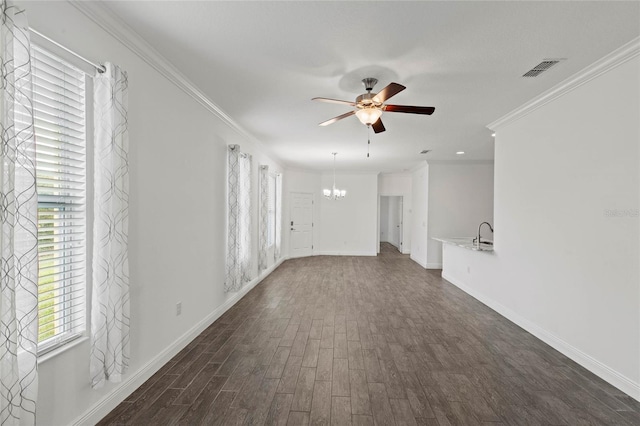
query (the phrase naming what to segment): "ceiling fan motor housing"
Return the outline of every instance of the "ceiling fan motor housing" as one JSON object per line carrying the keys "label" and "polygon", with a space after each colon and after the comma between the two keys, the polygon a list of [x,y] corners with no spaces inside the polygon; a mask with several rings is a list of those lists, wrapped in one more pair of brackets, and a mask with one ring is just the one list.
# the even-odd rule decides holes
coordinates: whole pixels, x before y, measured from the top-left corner
{"label": "ceiling fan motor housing", "polygon": [[378,108],[382,106],[382,102],[380,102],[373,98],[378,94],[374,93],[368,92],[357,97],[355,103],[358,108]]}
{"label": "ceiling fan motor housing", "polygon": [[379,81],[375,78],[364,78],[362,81],[363,84],[368,92],[370,92],[377,83]]}
{"label": "ceiling fan motor housing", "polygon": [[376,78],[369,77],[362,79],[362,83],[367,91],[368,92],[357,97],[355,102],[357,107],[361,109],[366,108],[380,108],[383,103],[374,98],[378,93],[372,93],[371,91],[378,81]]}

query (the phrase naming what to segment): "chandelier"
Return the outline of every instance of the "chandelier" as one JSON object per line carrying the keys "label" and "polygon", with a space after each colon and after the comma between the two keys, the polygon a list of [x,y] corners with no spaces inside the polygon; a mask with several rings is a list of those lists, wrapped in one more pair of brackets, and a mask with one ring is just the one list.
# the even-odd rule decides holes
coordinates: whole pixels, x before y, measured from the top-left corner
{"label": "chandelier", "polygon": [[324,189],[323,192],[324,196],[328,199],[335,200],[343,199],[346,195],[346,190],[341,190],[336,188],[335,179],[335,161],[337,153],[333,151],[332,155],[334,156],[333,167],[333,185],[332,189]]}

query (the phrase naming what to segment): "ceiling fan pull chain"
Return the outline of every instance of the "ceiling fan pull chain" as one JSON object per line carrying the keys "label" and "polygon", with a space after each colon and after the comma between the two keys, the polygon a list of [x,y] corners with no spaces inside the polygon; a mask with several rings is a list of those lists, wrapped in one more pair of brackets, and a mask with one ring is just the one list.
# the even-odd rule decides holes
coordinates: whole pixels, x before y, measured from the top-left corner
{"label": "ceiling fan pull chain", "polygon": [[367,154],[367,158],[371,157],[370,156],[370,133],[371,125],[367,126],[368,130],[368,139]]}

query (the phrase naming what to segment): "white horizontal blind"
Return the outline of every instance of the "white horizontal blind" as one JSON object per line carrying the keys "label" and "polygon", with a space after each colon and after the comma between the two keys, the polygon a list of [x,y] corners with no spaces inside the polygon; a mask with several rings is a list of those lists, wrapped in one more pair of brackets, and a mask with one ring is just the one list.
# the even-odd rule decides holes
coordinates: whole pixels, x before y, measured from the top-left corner
{"label": "white horizontal blind", "polygon": [[54,348],[85,332],[86,302],[86,240],[85,236],[86,220],[86,136],[85,73],[43,49],[34,46],[32,56],[34,83],[34,108],[38,204],[39,312],[38,349],[42,353]]}

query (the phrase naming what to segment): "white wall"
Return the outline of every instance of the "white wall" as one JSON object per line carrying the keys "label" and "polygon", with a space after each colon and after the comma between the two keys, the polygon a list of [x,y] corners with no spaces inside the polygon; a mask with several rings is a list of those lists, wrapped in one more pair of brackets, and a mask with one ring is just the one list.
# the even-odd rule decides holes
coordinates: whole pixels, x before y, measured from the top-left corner
{"label": "white wall", "polygon": [[313,194],[314,200],[313,210],[312,214],[314,223],[312,236],[313,240],[314,252],[318,249],[318,244],[320,236],[321,223],[320,206],[320,199],[322,198],[321,183],[321,173],[290,169],[287,169],[285,173],[286,178],[283,184],[283,196],[284,200],[283,211],[283,253],[290,257],[290,230],[291,226],[290,195],[293,192],[308,193]]}
{"label": "white wall", "polygon": [[288,196],[291,192],[313,193],[314,199],[313,220],[314,224],[313,235],[314,255],[375,255],[377,251],[378,232],[377,203],[377,175],[373,173],[336,173],[336,184],[338,188],[347,190],[347,196],[343,199],[334,201],[326,199],[322,194],[322,188],[331,188],[333,181],[333,172],[321,173],[297,170],[286,170],[283,188],[285,203],[283,207],[283,252],[289,254],[289,230],[290,216]]}
{"label": "white wall", "polygon": [[411,253],[412,229],[412,203],[413,205],[412,196],[413,192],[412,187],[413,177],[411,173],[397,173],[393,174],[379,174],[379,186],[378,190],[380,196],[403,196],[403,239],[402,253],[407,254]]}
{"label": "white wall", "polygon": [[[96,421],[136,387],[188,341],[182,340],[208,324],[236,295],[223,293],[226,227],[226,145],[236,143],[254,156],[254,201],[257,201],[257,166],[267,163],[274,172],[282,169],[260,148],[242,136],[103,30],[67,2],[26,2],[21,5],[26,8],[31,26],[86,57],[98,61],[112,61],[127,71],[129,76],[130,184],[130,245],[129,249],[131,288],[131,366],[121,385],[109,384],[99,390],[92,390],[89,385],[89,342],[85,340],[65,351],[43,359],[39,364],[38,423],[44,425],[70,424],[82,417],[87,422]],[[175,303],[182,301],[182,316],[175,316]]]}
{"label": "white wall", "polygon": [[[446,163],[429,162],[429,200],[427,268],[442,268],[442,243],[431,238],[436,237],[473,237],[477,235],[477,230],[480,223],[487,221],[493,225],[494,180],[493,179],[494,167],[492,162],[468,162]],[[486,224],[482,230],[482,237],[493,241],[493,236]]]}
{"label": "white wall", "polygon": [[[336,173],[336,187],[347,190],[347,196],[343,199],[334,201],[321,197],[320,204],[320,216],[321,230],[316,254],[335,255],[364,255],[373,256],[377,255],[378,225],[378,179],[377,174]],[[321,188],[331,188],[333,183],[333,172],[321,174]]]}
{"label": "white wall", "polygon": [[427,234],[428,212],[428,190],[429,192],[428,177],[429,167],[426,162],[412,171],[412,212],[411,223],[410,258],[425,268],[427,267]]}
{"label": "white wall", "polygon": [[469,252],[459,254],[459,262],[476,262],[466,274],[466,265],[458,265],[443,272],[449,279],[584,366],[640,401],[640,272],[639,173],[640,61],[637,46],[633,58],[562,95],[521,117],[496,128],[495,185],[495,255]]}

